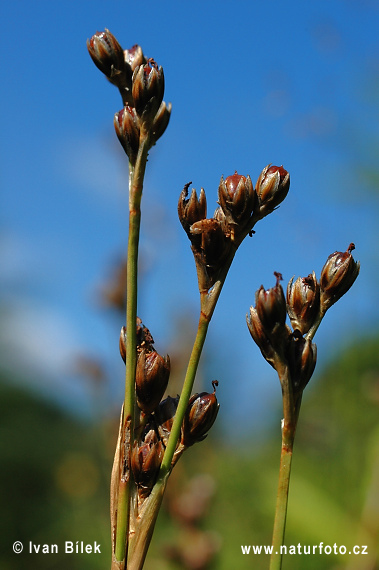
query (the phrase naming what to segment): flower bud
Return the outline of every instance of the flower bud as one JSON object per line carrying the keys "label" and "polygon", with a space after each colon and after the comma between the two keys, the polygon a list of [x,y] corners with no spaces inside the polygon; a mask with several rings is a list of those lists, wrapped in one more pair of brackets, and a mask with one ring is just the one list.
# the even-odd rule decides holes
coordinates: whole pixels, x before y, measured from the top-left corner
{"label": "flower bud", "polygon": [[278,329],[282,329],[285,325],[286,317],[286,303],[282,287],[279,281],[283,279],[281,273],[274,272],[277,281],[275,286],[267,290],[264,289],[263,284],[256,293],[256,311],[266,335],[269,337]]}
{"label": "flower bud", "polygon": [[320,283],[320,287],[321,291],[320,295],[321,309],[323,313],[348,291],[358,276],[360,268],[360,263],[355,261],[351,253],[355,249],[355,245],[351,243],[346,252],[335,252],[329,256],[321,272]]}
{"label": "flower bud", "polygon": [[168,439],[171,432],[172,426],[176,412],[179,400],[179,396],[175,397],[175,398],[168,396],[165,400],[161,401],[159,405],[155,410],[154,415],[157,425],[159,435],[163,442],[166,447]]}
{"label": "flower bud", "polygon": [[170,360],[168,356],[164,358],[155,351],[147,352],[143,348],[139,353],[137,361],[136,372],[136,394],[138,407],[146,414],[152,413],[158,405],[167,387],[170,371]]}
{"label": "flower bud", "polygon": [[206,213],[207,209],[205,192],[202,187],[198,199],[196,191],[193,187],[190,197],[187,200],[188,193],[188,189],[191,183],[190,181],[189,183],[185,185],[181,193],[178,204],[178,213],[179,219],[183,227],[187,234],[191,239],[190,227],[195,223],[206,218]]}
{"label": "flower bud", "polygon": [[272,212],[285,198],[289,190],[290,184],[290,177],[288,172],[281,166],[273,166],[267,165],[262,171],[256,183],[256,192],[259,199],[259,207],[261,218]]}
{"label": "flower bud", "polygon": [[302,392],[309,381],[314,371],[317,357],[317,347],[308,339],[304,339],[298,329],[290,337],[287,355],[294,394]]}
{"label": "flower bud", "polygon": [[139,146],[139,139],[140,133],[139,124],[139,120],[133,108],[129,106],[125,106],[122,110],[115,114],[114,119],[114,124],[117,136],[125,152],[128,156],[131,164],[134,165],[137,157]]}
{"label": "flower bud", "polygon": [[164,449],[161,441],[159,441],[155,431],[151,429],[146,434],[142,443],[135,442],[131,456],[131,467],[134,479],[138,489],[140,498],[146,498],[150,493],[155,483],[163,457]]}
{"label": "flower bud", "polygon": [[312,326],[319,315],[320,305],[320,287],[316,278],[315,271],[307,277],[302,278],[298,277],[294,283],[293,276],[288,284],[287,291],[287,310],[292,326],[294,330],[298,329],[302,335],[306,334]]}
{"label": "flower bud", "polygon": [[[122,48],[114,36],[107,29],[103,32],[96,32],[87,43],[87,47],[90,55],[96,66],[106,75],[108,79],[112,79],[116,71],[125,72],[126,68],[123,49]],[[131,68],[130,70],[130,78],[131,76]]]}
{"label": "flower bud", "polygon": [[182,435],[181,442],[184,446],[188,447],[197,442],[201,441],[206,438],[207,433],[212,426],[218,414],[219,406],[215,393],[215,387],[219,384],[215,380],[212,384],[214,388],[214,392],[210,394],[205,392],[193,395],[190,399],[188,405],[184,418],[182,428]]}
{"label": "flower bud", "polygon": [[225,180],[221,177],[218,193],[218,201],[227,219],[228,223],[233,224],[245,223],[249,221],[254,208],[256,196],[250,177],[241,176],[235,171],[234,175],[228,176]]}
{"label": "flower bud", "polygon": [[143,122],[151,123],[158,111],[163,99],[164,91],[164,79],[163,68],[158,66],[153,59],[149,59],[146,64],[140,66],[134,70],[132,81],[132,93],[136,111]]}

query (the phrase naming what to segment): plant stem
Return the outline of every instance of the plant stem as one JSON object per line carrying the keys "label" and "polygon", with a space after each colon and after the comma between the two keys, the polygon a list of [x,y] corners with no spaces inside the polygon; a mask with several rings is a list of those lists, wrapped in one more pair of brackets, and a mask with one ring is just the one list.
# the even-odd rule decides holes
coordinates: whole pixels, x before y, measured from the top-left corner
{"label": "plant stem", "polygon": [[140,206],[149,145],[149,135],[141,139],[138,155],[134,167],[129,164],[129,232],[128,237],[126,323],[127,334],[126,343],[126,366],[122,445],[121,455],[124,459],[119,483],[115,548],[115,556],[117,561],[121,562],[126,559],[128,542],[130,503],[130,459],[131,443],[134,430],[135,380],[136,361],[137,357],[136,348],[137,291],[138,259],[138,251],[141,213]]}
{"label": "plant stem", "polygon": [[136,529],[135,534],[131,535],[128,560],[128,570],[141,570],[143,566],[163,497],[168,478],[170,474],[174,455],[180,435],[183,420],[191,394],[197,370],[210,321],[219,297],[229,266],[228,266],[220,279],[209,292],[205,291],[201,292],[201,308],[197,332],[190,357],[182,390],[169,438],[160,469],[157,480],[150,495],[146,500],[136,522]]}
{"label": "plant stem", "polygon": [[282,560],[281,547],[284,541],[288,500],[289,487],[291,467],[293,448],[293,439],[290,445],[284,442],[284,437],[282,437],[282,443],[280,465],[278,489],[272,544],[273,549],[272,551],[270,563],[270,570],[280,570],[282,566]]}
{"label": "plant stem", "polygon": [[293,448],[296,429],[301,403],[301,396],[297,397],[296,404],[294,401],[289,371],[287,366],[278,366],[277,371],[281,381],[282,386],[284,419],[282,421],[282,436],[281,453],[278,488],[272,543],[272,552],[270,560],[270,570],[280,570],[282,567],[282,555],[281,548],[284,542],[288,501],[289,488]]}
{"label": "plant stem", "polygon": [[183,420],[191,394],[198,366],[210,321],[210,319],[201,311],[196,336],[188,365],[184,382],[180,397],[169,438],[161,466],[158,481],[165,477],[171,468],[171,464],[179,437]]}

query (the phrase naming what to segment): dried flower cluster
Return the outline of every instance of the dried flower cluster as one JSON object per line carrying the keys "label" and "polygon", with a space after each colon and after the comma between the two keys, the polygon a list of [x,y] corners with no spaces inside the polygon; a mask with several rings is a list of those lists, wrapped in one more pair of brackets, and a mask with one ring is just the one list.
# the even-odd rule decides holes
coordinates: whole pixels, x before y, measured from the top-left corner
{"label": "dried flower cluster", "polygon": [[[174,397],[169,396],[162,400],[168,384],[170,372],[170,360],[168,355],[164,357],[158,354],[154,347],[154,340],[148,328],[143,325],[138,317],[137,322],[137,363],[135,381],[136,401],[139,412],[135,427],[135,438],[132,444],[131,464],[134,480],[138,489],[139,498],[142,502],[149,494],[156,480],[170,433],[180,396]],[[212,393],[203,392],[192,396],[189,401],[182,425],[181,434],[172,463],[172,468],[184,451],[192,445],[205,439],[217,416],[219,406],[215,393],[218,381],[212,382],[214,389]],[[126,362],[126,327],[121,328],[119,347],[122,359]]]}
{"label": "dried flower cluster", "polygon": [[188,189],[191,183],[186,184],[180,196],[178,207],[179,219],[190,240],[196,264],[200,291],[208,291],[218,280],[223,278],[228,270],[238,247],[247,234],[252,234],[254,225],[261,219],[273,211],[284,199],[289,191],[290,181],[289,173],[281,166],[274,166],[268,165],[262,171],[254,188],[250,176],[245,177],[236,172],[225,179],[222,176],[218,190],[218,201],[219,205],[212,218],[207,218],[207,208],[205,192],[202,188],[198,197],[194,188],[188,199]]}
{"label": "dried flower cluster", "polygon": [[134,165],[137,159],[141,138],[148,135],[150,139],[149,146],[153,146],[165,131],[169,121],[171,110],[171,104],[166,105],[163,101],[164,89],[164,76],[162,67],[159,67],[153,59],[146,59],[140,46],[134,45],[130,50],[123,50],[114,36],[107,29],[103,32],[98,32],[86,43],[89,53],[95,64],[114,85],[119,89],[124,105],[123,109],[116,113],[114,119],[115,130],[119,140],[129,158],[130,163]]}
{"label": "dried flower cluster", "polygon": [[[291,382],[292,393],[295,399],[299,397],[312,376],[316,364],[317,350],[312,338],[327,310],[350,289],[358,275],[360,264],[354,260],[351,253],[355,246],[351,243],[346,252],[336,252],[330,255],[321,272],[320,280],[318,281],[314,272],[306,277],[293,278],[288,282],[286,298],[280,283],[282,276],[276,272],[276,285],[266,291],[262,285],[255,295],[255,307],[250,308],[247,323],[251,334],[266,360],[278,371],[279,377],[283,379],[283,368],[286,368]],[[288,314],[293,330],[285,323]]]}

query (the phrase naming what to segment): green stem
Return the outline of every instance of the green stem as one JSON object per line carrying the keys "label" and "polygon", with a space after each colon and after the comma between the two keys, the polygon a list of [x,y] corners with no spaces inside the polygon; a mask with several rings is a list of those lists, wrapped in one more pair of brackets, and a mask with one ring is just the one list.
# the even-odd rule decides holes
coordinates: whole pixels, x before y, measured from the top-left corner
{"label": "green stem", "polygon": [[318,328],[319,327],[324,316],[326,311],[321,311],[320,309],[320,311],[317,318],[310,329],[305,336],[305,339],[312,340]]}
{"label": "green stem", "polygon": [[280,465],[278,489],[276,508],[274,527],[273,533],[272,548],[273,548],[270,561],[270,570],[280,570],[282,567],[282,558],[281,547],[284,542],[284,536],[285,532],[288,498],[289,487],[291,467],[293,447],[293,441],[291,445],[285,444],[282,439],[282,444]]}
{"label": "green stem", "polygon": [[143,566],[163,497],[168,478],[170,474],[174,455],[180,435],[183,420],[191,394],[197,370],[210,321],[219,297],[227,272],[227,267],[222,277],[209,292],[205,291],[201,292],[201,309],[196,337],[194,343],[189,361],[181,394],[168,441],[156,483],[151,493],[144,503],[143,509],[137,518],[135,534],[131,536],[129,548],[128,565],[128,570],[141,570]]}
{"label": "green stem", "polygon": [[198,366],[205,340],[210,320],[202,311],[199,320],[197,332],[192,351],[189,361],[185,378],[178,405],[175,415],[170,435],[162,462],[158,481],[165,477],[169,472],[171,468],[171,464],[180,435],[181,428],[183,420],[191,394]]}
{"label": "green stem", "polygon": [[284,542],[288,502],[289,488],[293,448],[297,423],[301,404],[301,396],[297,396],[296,403],[294,399],[290,374],[287,366],[278,366],[277,370],[282,386],[284,419],[282,421],[282,436],[281,453],[278,488],[272,543],[272,552],[270,562],[270,570],[280,570],[282,567],[282,555],[281,548]]}
{"label": "green stem", "polygon": [[127,267],[126,328],[127,332],[126,345],[126,363],[125,390],[122,444],[124,448],[122,455],[125,461],[125,465],[122,469],[118,495],[116,536],[115,545],[115,556],[117,561],[121,562],[126,559],[128,542],[130,503],[130,456],[132,437],[134,430],[135,380],[136,360],[137,356],[136,349],[137,291],[138,259],[138,252],[141,212],[140,208],[145,170],[150,141],[148,136],[141,141],[135,167],[129,166],[129,225]]}

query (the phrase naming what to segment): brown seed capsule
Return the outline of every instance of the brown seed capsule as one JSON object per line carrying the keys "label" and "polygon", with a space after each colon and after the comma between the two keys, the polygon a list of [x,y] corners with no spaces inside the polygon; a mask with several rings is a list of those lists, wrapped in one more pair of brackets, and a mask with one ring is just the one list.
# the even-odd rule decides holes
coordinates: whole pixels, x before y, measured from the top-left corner
{"label": "brown seed capsule", "polygon": [[205,392],[193,395],[190,399],[188,405],[184,418],[182,428],[182,435],[181,442],[184,446],[188,447],[197,442],[201,441],[206,437],[207,433],[214,423],[218,413],[219,407],[215,393],[215,388],[218,384],[218,381],[212,382],[214,388],[214,392],[210,394]]}
{"label": "brown seed capsule", "polygon": [[239,175],[236,171],[233,175],[229,176],[225,179],[221,177],[218,193],[218,201],[227,219],[228,223],[233,224],[246,223],[250,218],[254,207],[256,196],[250,177]]}
{"label": "brown seed capsule", "polygon": [[275,166],[267,165],[262,171],[256,183],[256,191],[259,201],[259,207],[261,218],[267,215],[271,212],[284,200],[288,193],[290,185],[290,177],[288,172],[281,166]]}
{"label": "brown seed capsule", "polygon": [[316,278],[315,271],[307,277],[295,279],[292,277],[287,286],[287,310],[293,329],[298,329],[302,335],[306,334],[312,326],[319,315],[320,305],[320,287]]}
{"label": "brown seed capsule", "polygon": [[163,457],[164,449],[161,441],[159,441],[155,431],[151,429],[146,434],[143,442],[139,444],[135,441],[131,456],[131,467],[134,479],[138,489],[140,498],[145,498],[149,495],[151,490],[155,483]]}
{"label": "brown seed capsule", "polygon": [[188,194],[188,189],[191,183],[190,181],[189,183],[185,185],[180,195],[178,206],[178,213],[179,219],[183,227],[190,239],[191,237],[190,227],[195,223],[206,218],[207,209],[205,192],[203,188],[201,188],[199,199],[195,189],[193,188],[191,192],[190,198],[187,198]]}
{"label": "brown seed capsule", "polygon": [[175,397],[175,398],[168,396],[165,400],[161,401],[159,405],[154,412],[154,416],[157,424],[158,430],[159,435],[165,445],[167,445],[168,439],[171,432],[172,426],[176,412],[179,400],[179,396]]}
{"label": "brown seed capsule", "polygon": [[274,272],[277,281],[275,286],[267,290],[264,289],[263,284],[256,293],[256,311],[266,334],[269,338],[278,327],[284,327],[286,318],[286,303],[282,287],[280,283],[282,276],[280,273]]}
{"label": "brown seed capsule", "polygon": [[[103,32],[96,32],[87,42],[87,47],[90,55],[96,66],[110,79],[114,76],[116,70],[123,72],[125,72],[127,68],[125,64],[124,51],[114,36],[107,29]],[[131,68],[130,70],[130,78],[131,76]]]}
{"label": "brown seed capsule", "polygon": [[155,117],[163,100],[164,90],[164,79],[163,68],[158,66],[153,59],[149,59],[145,64],[141,65],[134,70],[132,81],[132,93],[136,111],[142,121],[151,124]]}
{"label": "brown seed capsule", "polygon": [[140,135],[139,120],[134,109],[129,106],[125,106],[122,110],[115,114],[114,121],[115,130],[118,138],[125,152],[128,156],[131,164],[134,165],[137,157],[139,146],[139,139]]}
{"label": "brown seed capsule", "polygon": [[138,355],[136,370],[136,394],[138,407],[146,414],[152,413],[157,407],[167,387],[170,371],[170,360],[168,356],[164,358],[155,351],[148,352],[143,348]]}
{"label": "brown seed capsule", "polygon": [[351,253],[355,249],[355,245],[351,243],[346,252],[335,252],[329,256],[321,272],[320,283],[320,287],[321,291],[320,296],[321,309],[323,313],[348,291],[358,276],[360,268],[360,263],[355,261]]}
{"label": "brown seed capsule", "polygon": [[294,393],[301,393],[309,381],[314,371],[317,357],[317,347],[308,339],[304,339],[298,329],[290,336],[287,352],[287,355],[290,371],[293,389]]}
{"label": "brown seed capsule", "polygon": [[251,306],[249,312],[247,316],[247,322],[248,328],[253,339],[257,345],[259,347],[264,358],[275,368],[275,352],[274,348],[266,334],[263,327],[255,308]]}
{"label": "brown seed capsule", "polygon": [[167,106],[165,102],[162,102],[154,119],[151,130],[152,132],[152,145],[155,144],[158,139],[162,136],[166,129],[168,125],[170,118],[172,106],[170,102]]}

